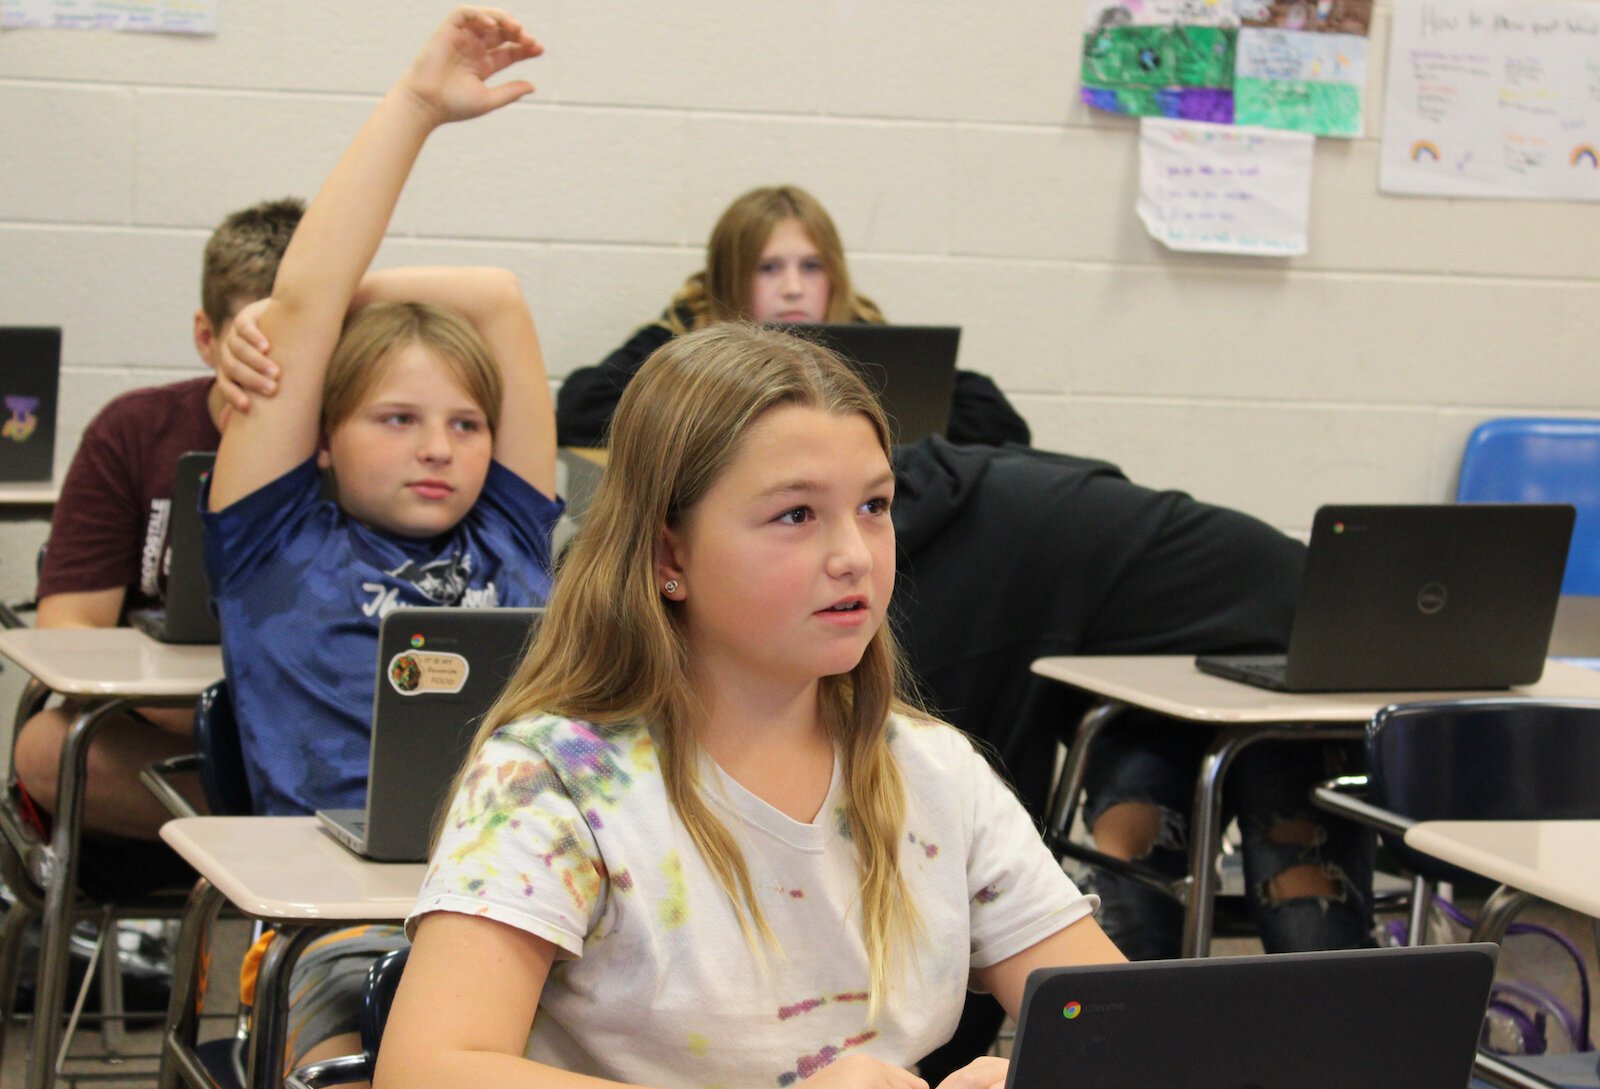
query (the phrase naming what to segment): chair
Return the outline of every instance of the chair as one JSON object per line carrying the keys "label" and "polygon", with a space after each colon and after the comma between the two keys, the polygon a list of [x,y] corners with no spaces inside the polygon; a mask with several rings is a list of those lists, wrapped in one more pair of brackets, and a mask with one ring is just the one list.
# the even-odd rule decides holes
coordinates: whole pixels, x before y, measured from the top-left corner
{"label": "chair", "polygon": [[213,815],[248,815],[254,812],[237,723],[226,680],[220,680],[205,689],[197,700],[193,732],[195,751],[150,765],[141,772],[141,779],[177,818],[198,815],[168,779],[174,773],[192,771],[197,774],[208,807]]}
{"label": "chair", "polygon": [[1600,420],[1553,418],[1503,418],[1484,422],[1471,433],[1464,451],[1456,497],[1458,502],[1566,502],[1578,510],[1561,593],[1568,595],[1600,595]]}
{"label": "chair", "polygon": [[285,1089],[322,1089],[327,1086],[357,1081],[371,1081],[375,1072],[379,1045],[410,950],[408,946],[387,954],[374,963],[368,972],[358,1026],[362,1047],[362,1054],[342,1057],[303,1066],[285,1076]]}
{"label": "chair", "polygon": [[[1424,820],[1543,820],[1600,819],[1600,790],[1595,789],[1595,769],[1600,768],[1600,702],[1473,699],[1392,705],[1379,711],[1368,726],[1366,741],[1367,775],[1333,780],[1315,789],[1312,800],[1320,807],[1379,829],[1387,848],[1414,877],[1408,944],[1422,944],[1436,884],[1473,875],[1407,847],[1401,837],[1410,826]],[[1501,941],[1517,912],[1534,898],[1503,887],[1489,898],[1473,938]],[[1532,1085],[1551,1084],[1522,1078],[1502,1060],[1480,1055],[1479,1075],[1492,1071],[1501,1079],[1493,1084]],[[1589,1010],[1583,1009],[1577,1036],[1587,1041]]]}

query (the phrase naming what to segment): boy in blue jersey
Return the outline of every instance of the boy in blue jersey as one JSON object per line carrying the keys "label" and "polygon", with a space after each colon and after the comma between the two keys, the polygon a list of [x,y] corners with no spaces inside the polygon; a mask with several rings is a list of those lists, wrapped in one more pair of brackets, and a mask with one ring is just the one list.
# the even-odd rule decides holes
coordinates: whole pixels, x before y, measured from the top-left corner
{"label": "boy in blue jersey", "polygon": [[[313,201],[289,246],[259,323],[278,371],[275,391],[232,420],[221,443],[207,501],[207,562],[222,624],[224,655],[257,811],[282,815],[364,803],[378,624],[397,605],[523,606],[542,603],[549,585],[550,531],[561,510],[554,498],[554,415],[534,326],[513,276],[491,269],[414,269],[365,274],[415,157],[435,126],[491,112],[533,90],[521,81],[490,88],[484,79],[541,49],[513,20],[485,10],[462,9],[447,20],[373,114]],[[337,501],[320,498],[321,469],[331,469]]]}
{"label": "boy in blue jersey", "polygon": [[[366,273],[412,164],[434,127],[492,112],[532,91],[525,81],[488,86],[489,77],[543,50],[512,17],[492,9],[460,8],[448,17],[367,121],[308,209],[282,260],[270,300],[251,315],[274,382],[227,425],[207,495],[207,563],[221,621],[223,650],[256,810],[273,815],[364,804],[378,629],[383,614],[401,605],[520,606],[542,604],[549,588],[550,532],[562,509],[554,496],[555,452],[553,408],[533,322],[512,275],[492,269],[413,269]],[[299,960],[294,973],[288,1060],[292,1065],[358,1050],[354,1031],[364,973],[376,954],[405,943],[399,928],[373,928],[330,935]],[[334,500],[321,497],[323,470],[332,471]]]}

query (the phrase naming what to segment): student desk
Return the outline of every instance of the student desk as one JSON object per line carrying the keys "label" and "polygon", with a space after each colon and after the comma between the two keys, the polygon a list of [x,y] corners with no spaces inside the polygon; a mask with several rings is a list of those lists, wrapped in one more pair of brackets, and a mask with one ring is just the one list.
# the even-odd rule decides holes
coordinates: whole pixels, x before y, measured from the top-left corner
{"label": "student desk", "polygon": [[58,482],[0,482],[0,520],[18,520],[39,517],[48,518],[53,507],[59,498],[60,486]]}
{"label": "student desk", "polygon": [[[1501,883],[1485,904],[1469,940],[1501,942],[1515,912],[1535,896],[1600,920],[1600,820],[1471,821],[1441,820],[1418,822],[1403,834],[1407,846]],[[1550,1056],[1544,1060],[1520,1059],[1514,1063],[1479,1051],[1477,1074],[1498,1076],[1498,1083],[1522,1089],[1559,1089],[1557,1080],[1570,1075],[1582,1084],[1593,1078],[1596,1070],[1595,1052]]]}
{"label": "student desk", "polygon": [[213,1083],[193,1054],[199,1024],[196,997],[206,936],[225,900],[250,917],[275,924],[280,932],[262,959],[257,980],[255,1024],[247,1067],[249,1086],[260,1088],[281,1086],[290,977],[295,962],[308,944],[323,931],[363,923],[399,923],[410,913],[423,879],[426,864],[375,863],[359,858],[323,831],[316,817],[186,817],[163,824],[161,837],[202,875],[185,910],[179,939],[168,1023],[162,1046],[160,1089],[176,1089],[184,1081],[198,1089],[210,1089]]}
{"label": "student desk", "polygon": [[1175,719],[1175,729],[1187,723],[1220,729],[1201,762],[1190,829],[1189,884],[1183,938],[1184,956],[1204,956],[1208,953],[1217,878],[1215,864],[1221,832],[1222,780],[1231,761],[1248,745],[1267,739],[1352,740],[1363,738],[1366,722],[1387,704],[1440,698],[1505,697],[1600,699],[1600,673],[1558,662],[1548,662],[1541,680],[1535,685],[1491,692],[1279,693],[1203,674],[1194,667],[1192,655],[1175,656],[1053,657],[1033,662],[1033,672],[1089,692],[1098,699],[1081,720],[1071,744],[1051,804],[1048,832],[1054,844],[1067,842],[1083,783],[1089,748],[1097,734],[1128,706],[1143,708]]}
{"label": "student desk", "polygon": [[50,844],[39,845],[15,809],[9,790],[0,806],[0,827],[44,892],[34,1018],[30,1040],[29,1089],[46,1089],[58,1071],[67,976],[88,748],[95,733],[111,714],[136,706],[192,706],[199,693],[223,676],[220,647],[165,645],[131,628],[107,629],[0,629],[0,653],[55,693],[75,698],[80,706],[62,749],[56,818]]}
{"label": "student desk", "polygon": [[[1403,835],[1407,846],[1490,879],[1595,918],[1600,918],[1600,820],[1470,821],[1420,821]],[[1486,910],[1480,927],[1489,921],[1490,912]],[[1476,936],[1472,940],[1498,940]]]}

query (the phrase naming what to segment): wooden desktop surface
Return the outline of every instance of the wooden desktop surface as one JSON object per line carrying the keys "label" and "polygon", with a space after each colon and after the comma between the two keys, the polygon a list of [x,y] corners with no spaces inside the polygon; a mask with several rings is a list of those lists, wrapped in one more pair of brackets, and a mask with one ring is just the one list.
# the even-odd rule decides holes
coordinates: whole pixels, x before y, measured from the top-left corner
{"label": "wooden desktop surface", "polygon": [[1571,698],[1600,699],[1600,672],[1557,661],[1547,661],[1543,676],[1537,684],[1500,690],[1325,693],[1280,693],[1204,674],[1195,667],[1192,655],[1176,656],[1047,657],[1033,662],[1033,672],[1105,697],[1181,719],[1210,725],[1286,722],[1363,722],[1387,704],[1446,698]]}
{"label": "wooden desktop surface", "polygon": [[1421,821],[1403,835],[1407,846],[1509,886],[1594,917],[1600,917],[1600,820],[1550,820],[1544,821]]}
{"label": "wooden desktop surface", "polygon": [[164,644],[132,628],[83,629],[79,628],[23,629],[0,629],[0,653],[54,691],[65,695],[82,696],[159,698],[196,696],[223,676],[222,655],[219,646]]}
{"label": "wooden desktop surface", "polygon": [[425,864],[378,863],[358,857],[323,830],[317,817],[186,817],[167,822],[161,829],[162,838],[239,909],[256,918],[301,924],[324,922],[401,921],[410,913],[427,868]]}

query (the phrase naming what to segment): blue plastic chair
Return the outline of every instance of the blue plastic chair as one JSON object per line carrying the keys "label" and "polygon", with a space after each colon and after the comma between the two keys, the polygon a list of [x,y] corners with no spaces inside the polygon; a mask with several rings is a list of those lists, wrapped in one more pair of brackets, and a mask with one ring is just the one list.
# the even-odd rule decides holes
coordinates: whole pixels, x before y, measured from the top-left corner
{"label": "blue plastic chair", "polygon": [[1559,502],[1572,504],[1578,510],[1561,593],[1569,595],[1600,595],[1600,420],[1557,418],[1505,418],[1486,421],[1471,433],[1464,452],[1456,498],[1458,502]]}

